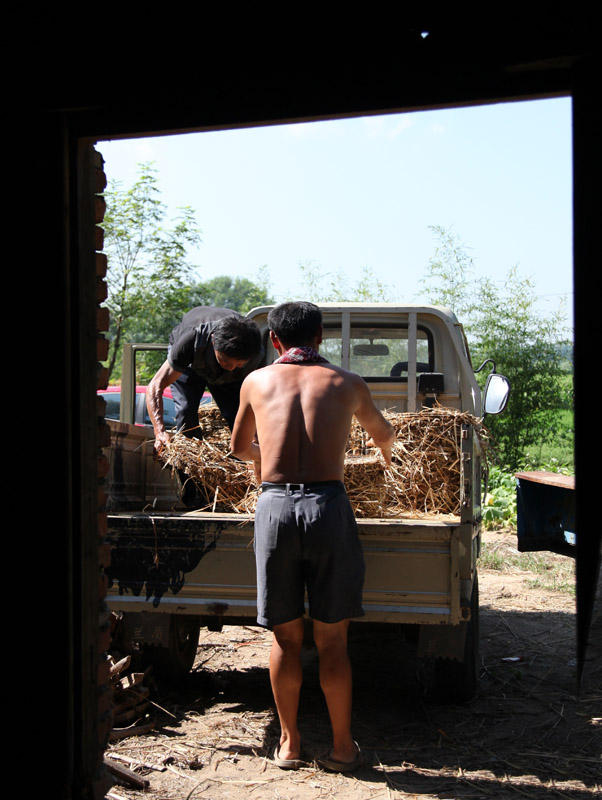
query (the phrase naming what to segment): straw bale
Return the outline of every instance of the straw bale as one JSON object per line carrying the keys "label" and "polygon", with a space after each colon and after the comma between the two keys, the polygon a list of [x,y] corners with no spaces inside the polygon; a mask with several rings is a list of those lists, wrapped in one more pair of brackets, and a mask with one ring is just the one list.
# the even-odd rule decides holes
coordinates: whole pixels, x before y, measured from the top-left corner
{"label": "straw bale", "polygon": [[[466,412],[439,407],[412,413],[399,413],[384,411],[384,415],[394,427],[396,436],[392,449],[392,463],[384,470],[384,496],[380,517],[391,518],[407,515],[436,514],[459,515],[461,499],[461,431],[464,424],[473,425],[484,449],[488,444],[487,433],[479,419]],[[374,455],[380,451],[367,445],[368,436],[354,418],[348,443],[347,458]],[[356,516],[372,516],[368,509],[361,503]]]}
{"label": "straw bale", "polygon": [[[344,480],[356,517],[391,518],[429,514],[459,514],[461,499],[461,432],[463,423],[473,425],[485,451],[488,445],[487,433],[480,420],[465,412],[438,407],[413,413],[382,412],[394,427],[396,435],[392,450],[392,464],[386,466],[379,449],[367,446],[368,436],[354,418],[350,433],[344,468]],[[205,439],[189,439],[177,433],[166,447],[162,457],[172,468],[184,471],[209,500],[206,509],[253,514],[259,491],[253,465],[237,461],[230,453],[230,433],[216,406],[205,406],[199,410],[200,425]]]}
{"label": "straw bale", "polygon": [[388,515],[394,516],[405,513],[459,514],[461,499],[461,431],[464,424],[472,424],[483,445],[487,444],[480,420],[465,412],[436,407],[415,413],[393,414],[387,415],[396,432],[396,437],[392,450],[392,463],[387,472]]}
{"label": "straw bale", "polygon": [[177,470],[185,473],[207,500],[205,508],[213,511],[241,513],[253,513],[258,493],[258,487],[253,465],[234,458],[230,451],[230,432],[217,406],[210,405],[199,408],[199,422],[204,439],[189,438],[180,433],[174,434],[161,453],[161,457],[165,464]]}
{"label": "straw bale", "polygon": [[229,451],[230,443],[230,431],[219,409],[215,403],[211,403],[199,407],[199,424],[204,438],[222,449]]}
{"label": "straw bale", "polygon": [[344,482],[354,513],[356,517],[383,517],[386,494],[384,462],[379,456],[365,456],[349,454],[345,457],[344,470]]}

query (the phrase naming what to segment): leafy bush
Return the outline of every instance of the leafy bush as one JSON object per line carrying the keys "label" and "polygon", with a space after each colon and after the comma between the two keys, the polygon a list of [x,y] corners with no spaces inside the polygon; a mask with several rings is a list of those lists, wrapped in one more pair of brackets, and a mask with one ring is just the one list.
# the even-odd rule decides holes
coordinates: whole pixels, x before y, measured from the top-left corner
{"label": "leafy bush", "polygon": [[543,460],[537,456],[533,456],[528,453],[521,467],[521,471],[543,471],[566,475],[574,475],[574,469],[566,464],[561,462],[561,460],[555,457],[550,457]]}
{"label": "leafy bush", "polygon": [[486,494],[484,500],[482,513],[484,526],[489,529],[503,526],[516,527],[517,502],[516,489],[516,480],[513,473],[505,471],[496,466],[491,466],[489,472]]}
{"label": "leafy bush", "polygon": [[[486,486],[487,491],[484,499],[482,513],[483,521],[485,529],[494,529],[501,526],[516,528],[517,520],[517,503],[516,480],[514,472],[507,468],[502,468],[498,466],[490,466]],[[572,470],[553,458],[544,463],[527,458],[521,466],[520,471],[543,471],[567,475],[573,474]]]}

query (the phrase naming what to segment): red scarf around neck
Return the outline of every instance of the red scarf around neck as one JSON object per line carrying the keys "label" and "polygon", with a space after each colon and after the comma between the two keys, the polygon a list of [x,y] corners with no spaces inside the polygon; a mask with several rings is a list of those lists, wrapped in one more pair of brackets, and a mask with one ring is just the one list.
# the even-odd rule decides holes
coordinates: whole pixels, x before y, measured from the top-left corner
{"label": "red scarf around neck", "polygon": [[327,359],[321,356],[315,349],[305,346],[300,347],[293,347],[288,350],[274,362],[274,364],[293,363],[299,364],[310,363],[329,363]]}

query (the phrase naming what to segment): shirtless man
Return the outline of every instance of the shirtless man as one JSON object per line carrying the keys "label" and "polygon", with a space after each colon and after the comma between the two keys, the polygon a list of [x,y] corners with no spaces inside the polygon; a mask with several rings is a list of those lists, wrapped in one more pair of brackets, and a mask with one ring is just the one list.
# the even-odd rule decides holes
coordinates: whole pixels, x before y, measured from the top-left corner
{"label": "shirtless man", "polygon": [[258,623],[275,631],[270,658],[270,676],[281,727],[280,743],[273,756],[277,766],[294,769],[302,765],[297,716],[302,674],[300,655],[304,629],[304,590],[307,585],[310,615],[320,662],[320,683],[326,699],[333,733],[333,746],[322,766],[345,772],[360,765],[362,756],[350,733],[352,681],[347,645],[349,618],[364,615],[361,603],[365,564],[353,513],[343,485],[344,455],[354,414],[390,463],[394,429],[375,406],[364,379],[326,361],[316,352],[322,340],[321,311],[311,303],[299,302],[279,305],[269,313],[270,338],[280,357],[274,364],[250,374],[242,384],[239,409],[232,434],[232,452],[242,460],[253,460],[263,483],[256,511],[255,530],[258,594]]}

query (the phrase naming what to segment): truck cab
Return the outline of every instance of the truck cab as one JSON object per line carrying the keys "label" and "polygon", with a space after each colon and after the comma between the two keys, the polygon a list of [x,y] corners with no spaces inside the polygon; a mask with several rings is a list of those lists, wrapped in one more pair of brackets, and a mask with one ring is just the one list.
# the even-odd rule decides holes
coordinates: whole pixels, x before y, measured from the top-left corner
{"label": "truck cab", "polygon": [[[377,408],[404,412],[412,412],[435,404],[467,411],[477,416],[481,414],[481,393],[472,369],[463,329],[452,311],[446,308],[431,306],[403,306],[392,304],[325,303],[320,305],[323,316],[323,340],[320,351],[329,361],[362,376],[369,385]],[[266,345],[266,363],[272,363],[275,357],[267,336],[267,318],[270,308],[256,308],[248,314],[262,330]]]}

